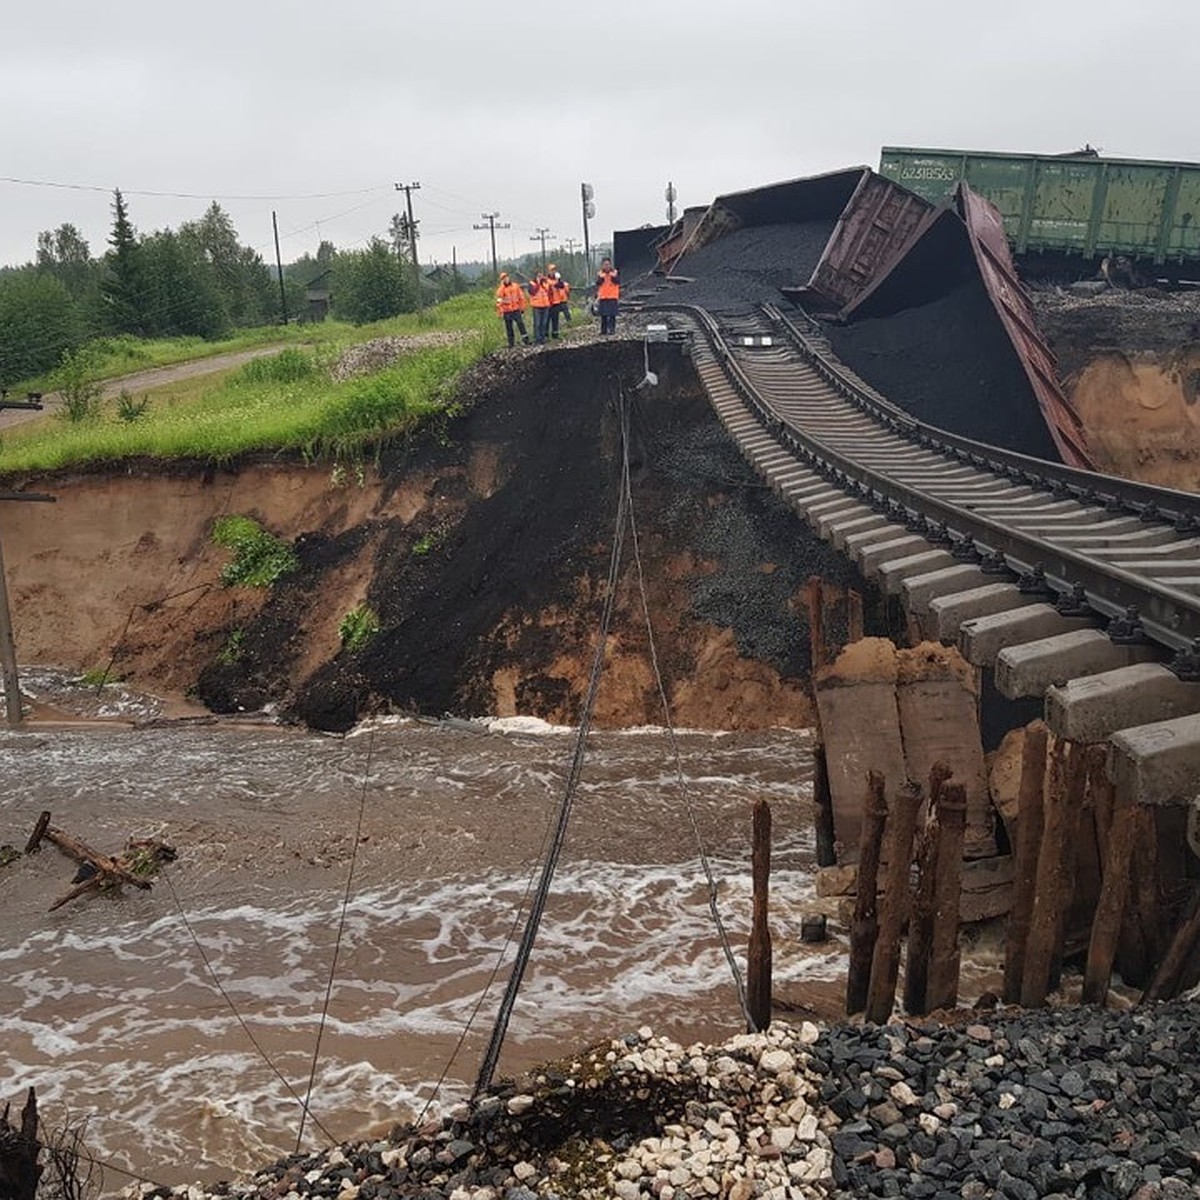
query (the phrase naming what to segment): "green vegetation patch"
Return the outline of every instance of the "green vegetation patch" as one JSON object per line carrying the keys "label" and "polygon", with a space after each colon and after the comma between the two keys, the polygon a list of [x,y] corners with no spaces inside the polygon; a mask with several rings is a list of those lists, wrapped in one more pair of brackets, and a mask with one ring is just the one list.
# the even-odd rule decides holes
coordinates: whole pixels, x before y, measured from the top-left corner
{"label": "green vegetation patch", "polygon": [[339,625],[339,633],[343,647],[353,653],[364,647],[378,632],[380,628],[378,618],[374,611],[363,603],[344,616]]}
{"label": "green vegetation patch", "polygon": [[[281,451],[296,453],[310,459],[355,460],[393,438],[409,436],[431,418],[449,412],[457,380],[464,371],[503,343],[503,329],[488,293],[478,292],[456,297],[425,314],[396,318],[361,328],[316,350],[293,346],[272,357],[263,357],[187,390],[166,386],[151,393],[152,403],[133,420],[108,402],[94,418],[79,422],[37,421],[7,429],[0,450],[0,473],[52,470],[141,458],[198,460],[223,464],[245,454]],[[379,371],[338,382],[332,378],[326,363],[347,346],[382,336],[410,333],[429,328],[464,330],[471,336],[453,344],[417,349]]]}
{"label": "green vegetation patch", "polygon": [[234,558],[221,570],[221,580],[227,586],[268,587],[297,568],[298,560],[294,550],[289,544],[271,534],[252,518],[241,516],[225,516],[215,522],[212,537],[214,543],[234,552]]}

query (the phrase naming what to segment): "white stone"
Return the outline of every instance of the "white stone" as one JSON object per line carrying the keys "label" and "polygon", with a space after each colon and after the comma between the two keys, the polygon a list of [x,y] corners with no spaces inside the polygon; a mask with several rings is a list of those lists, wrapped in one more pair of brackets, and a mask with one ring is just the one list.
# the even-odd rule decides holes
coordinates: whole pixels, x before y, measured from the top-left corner
{"label": "white stone", "polygon": [[719,1195],[721,1189],[718,1181],[710,1176],[706,1176],[702,1181],[701,1185],[704,1192],[709,1195],[714,1196]]}
{"label": "white stone", "polygon": [[911,1107],[919,1104],[919,1098],[908,1083],[899,1080],[888,1090],[891,1097],[900,1107]]}
{"label": "white stone", "polygon": [[323,1173],[323,1169],[317,1168],[306,1173],[304,1177],[307,1183],[314,1183],[322,1177]]}
{"label": "white stone", "polygon": [[810,1151],[806,1156],[806,1161],[814,1172],[814,1178],[821,1178],[830,1172],[832,1164],[832,1158],[829,1150],[818,1147]]}
{"label": "white stone", "polygon": [[406,1158],[404,1149],[398,1147],[388,1149],[383,1151],[380,1156],[384,1165],[390,1168],[397,1165],[406,1165]]}
{"label": "white stone", "polygon": [[807,1103],[803,1098],[798,1098],[790,1103],[786,1111],[787,1116],[790,1121],[797,1124],[802,1121],[809,1111]]}
{"label": "white stone", "polygon": [[684,1186],[690,1183],[692,1177],[690,1171],[681,1165],[675,1167],[670,1171],[669,1178],[670,1184],[676,1188]]}
{"label": "white stone", "polygon": [[729,1192],[729,1200],[751,1200],[754,1194],[754,1181],[750,1179],[739,1179],[731,1188]]}
{"label": "white stone", "polygon": [[796,1129],[791,1126],[777,1126],[770,1131],[771,1142],[782,1151],[788,1150],[796,1139]]}
{"label": "white stone", "polygon": [[453,1190],[449,1196],[449,1200],[471,1200],[471,1193],[468,1188],[460,1187]]}
{"label": "white stone", "polygon": [[613,1191],[618,1200],[636,1200],[640,1193],[640,1189],[638,1184],[627,1179],[620,1179],[614,1184]]}
{"label": "white stone", "polygon": [[643,1174],[643,1168],[641,1164],[634,1160],[630,1159],[625,1159],[618,1163],[616,1167],[616,1171],[617,1175],[626,1180],[635,1180],[640,1179]]}
{"label": "white stone", "polygon": [[497,1200],[497,1193],[495,1189],[489,1186],[485,1186],[475,1189],[472,1193],[472,1200]]}
{"label": "white stone", "polygon": [[650,1026],[644,1025],[638,1029],[638,1036],[642,1039],[646,1041],[650,1040],[653,1036],[653,1032]]}
{"label": "white stone", "polygon": [[357,1200],[359,1193],[359,1187],[351,1182],[349,1179],[344,1179],[338,1194],[338,1200]]}
{"label": "white stone", "polygon": [[942,1123],[938,1117],[931,1113],[921,1113],[918,1117],[918,1122],[922,1130],[926,1133],[932,1136],[940,1130]]}
{"label": "white stone", "polygon": [[789,1051],[778,1049],[772,1049],[764,1052],[759,1060],[759,1068],[769,1074],[778,1075],[786,1071],[794,1071],[795,1063],[795,1058]]}
{"label": "white stone", "polygon": [[512,1170],[514,1175],[519,1182],[523,1183],[533,1177],[537,1174],[537,1168],[527,1161],[522,1161],[515,1164]]}
{"label": "white stone", "polygon": [[717,1058],[710,1069],[712,1074],[721,1077],[734,1074],[738,1071],[739,1067],[738,1063],[732,1058],[726,1055],[723,1055]]}
{"label": "white stone", "polygon": [[796,1127],[796,1135],[799,1140],[805,1142],[811,1142],[815,1140],[818,1130],[818,1119],[816,1114],[809,1112],[802,1117]]}
{"label": "white stone", "polygon": [[998,1102],[998,1107],[1002,1110],[1007,1110],[1012,1108],[1016,1103],[1016,1098],[1011,1092],[1005,1092],[1000,1095]]}
{"label": "white stone", "polygon": [[517,1116],[521,1115],[529,1111],[534,1106],[535,1101],[533,1096],[526,1094],[519,1094],[510,1098],[507,1104],[507,1109],[510,1115]]}
{"label": "white stone", "polygon": [[809,1021],[803,1021],[798,1034],[798,1041],[803,1045],[810,1045],[814,1044],[819,1040],[820,1034],[820,1029],[813,1023]]}

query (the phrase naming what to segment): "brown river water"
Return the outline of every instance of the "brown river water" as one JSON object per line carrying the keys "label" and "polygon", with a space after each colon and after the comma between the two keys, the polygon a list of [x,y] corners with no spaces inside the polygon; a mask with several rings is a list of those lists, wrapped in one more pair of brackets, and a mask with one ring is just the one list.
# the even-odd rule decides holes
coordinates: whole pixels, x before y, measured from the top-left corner
{"label": "brown river water", "polygon": [[[0,869],[0,1104],[36,1084],[47,1123],[86,1120],[88,1148],[119,1167],[164,1183],[231,1178],[294,1150],[300,1109],[279,1075],[302,1095],[307,1085],[351,866],[345,924],[316,1071],[312,1110],[323,1129],[339,1141],[381,1130],[421,1109],[445,1069],[439,1102],[450,1103],[469,1093],[516,945],[508,940],[562,792],[573,742],[570,732],[520,720],[476,725],[387,721],[365,725],[344,739],[267,726],[189,723],[151,727],[93,724],[0,734],[0,841],[22,846],[40,810],[50,808],[55,824],[112,853],[130,836],[158,836],[178,847],[179,858],[151,891],[93,897],[46,912],[70,883],[75,866],[53,847]],[[504,1075],[646,1024],[683,1042],[724,1037],[742,1028],[736,997],[709,915],[704,874],[665,735],[651,729],[593,735],[559,870],[499,1067]],[[808,733],[777,729],[760,733],[684,733],[679,740],[686,787],[719,884],[720,907],[741,958],[748,929],[750,807],[760,796],[772,802],[775,829],[772,892],[777,988],[824,987],[844,974],[844,946],[838,941],[800,952],[799,917],[813,902]],[[120,695],[105,704],[109,715],[153,716],[153,709]],[[456,1056],[450,1059],[507,942],[503,963]],[[42,675],[30,687],[62,701],[61,682]],[[305,1145],[328,1142],[310,1120]],[[110,1168],[105,1190],[127,1182]]]}

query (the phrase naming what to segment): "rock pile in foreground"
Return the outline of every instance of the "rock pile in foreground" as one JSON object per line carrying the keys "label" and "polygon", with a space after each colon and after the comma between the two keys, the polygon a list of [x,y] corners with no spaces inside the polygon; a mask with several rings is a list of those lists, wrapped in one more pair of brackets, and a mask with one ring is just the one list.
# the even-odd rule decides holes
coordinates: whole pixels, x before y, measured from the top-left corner
{"label": "rock pile in foreground", "polygon": [[1075,1009],[1005,1015],[951,1027],[928,1022],[869,1027],[776,1026],[765,1035],[739,1035],[721,1045],[681,1047],[644,1030],[545,1069],[521,1090],[510,1084],[417,1130],[396,1130],[393,1139],[285,1158],[247,1183],[140,1193],[202,1200],[208,1195],[286,1200],[323,1196],[343,1200],[533,1200],[537,1197],[796,1199],[812,1197],[901,1197],[934,1200],[1166,1200],[1200,1195],[1200,1002],[1184,1001],[1121,1014]]}

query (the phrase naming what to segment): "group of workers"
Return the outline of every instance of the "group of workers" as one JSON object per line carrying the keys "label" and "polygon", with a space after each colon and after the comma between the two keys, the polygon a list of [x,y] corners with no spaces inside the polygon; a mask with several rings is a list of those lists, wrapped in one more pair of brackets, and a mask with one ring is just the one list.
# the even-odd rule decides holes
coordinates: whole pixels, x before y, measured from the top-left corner
{"label": "group of workers", "polygon": [[[496,294],[497,311],[504,320],[508,346],[514,347],[518,333],[523,344],[528,345],[531,340],[525,324],[524,313],[527,306],[533,309],[533,343],[540,344],[560,337],[560,320],[571,322],[570,296],[571,286],[551,262],[544,271],[533,276],[524,284],[516,282],[507,271],[500,274]],[[607,335],[615,332],[620,290],[618,273],[606,257],[596,278],[595,291],[596,299],[595,310],[600,320],[600,333]]]}

